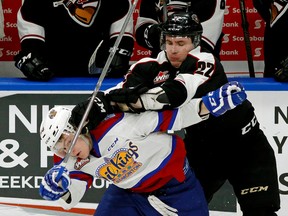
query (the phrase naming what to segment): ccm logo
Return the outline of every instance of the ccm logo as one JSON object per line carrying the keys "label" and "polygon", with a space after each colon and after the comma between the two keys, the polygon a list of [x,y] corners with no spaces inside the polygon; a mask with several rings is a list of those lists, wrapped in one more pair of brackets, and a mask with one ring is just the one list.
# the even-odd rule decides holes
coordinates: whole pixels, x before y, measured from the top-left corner
{"label": "ccm logo", "polygon": [[256,186],[258,187],[254,187],[241,190],[241,195],[244,195],[254,193],[263,191],[267,191],[268,190],[268,186]]}

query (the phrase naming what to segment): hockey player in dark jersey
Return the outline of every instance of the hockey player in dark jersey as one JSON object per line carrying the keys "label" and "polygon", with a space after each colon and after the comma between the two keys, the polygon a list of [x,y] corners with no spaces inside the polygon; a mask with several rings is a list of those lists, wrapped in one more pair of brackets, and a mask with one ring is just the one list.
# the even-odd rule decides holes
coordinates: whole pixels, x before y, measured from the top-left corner
{"label": "hockey player in dark jersey", "polygon": [[[17,19],[17,24],[21,45],[21,51],[15,58],[15,66],[21,70],[27,78],[34,80],[48,80],[54,76],[64,77],[87,76],[94,76],[88,73],[88,66],[89,60],[94,50],[98,47],[96,58],[96,66],[100,71],[104,66],[109,54],[109,49],[112,48],[121,29],[131,5],[130,0],[63,0],[54,1],[46,0],[25,0],[18,12]],[[129,67],[129,61],[134,47],[133,26],[133,20],[129,20],[122,39],[113,59],[108,72],[108,76],[115,77],[122,77]]]}
{"label": "hockey player in dark jersey", "polygon": [[[198,17],[203,27],[203,32],[201,40],[202,46],[213,52],[214,55],[220,58],[219,54],[221,46],[222,36],[222,28],[224,19],[224,15],[226,0],[182,0],[178,1],[172,0],[142,0],[140,6],[139,16],[135,27],[135,35],[137,43],[141,46],[152,51],[151,57],[156,57],[160,50],[160,31],[159,24],[161,24],[165,18],[163,18],[167,16],[176,11],[184,11],[191,10],[198,15]],[[164,1],[166,1],[167,6],[164,6]]]}
{"label": "hockey player in dark jersey", "polygon": [[277,81],[282,82],[288,82],[288,44],[287,42],[288,32],[283,30],[286,29],[288,25],[288,1],[282,0],[253,0],[254,6],[257,10],[266,23],[265,27],[264,38],[264,61],[265,65],[264,70],[264,77],[274,77]]}
{"label": "hockey player in dark jersey", "polygon": [[[260,127],[251,102],[247,99],[243,104],[217,118],[212,116],[206,121],[186,128],[185,141],[188,159],[204,189],[207,201],[211,200],[215,192],[228,180],[232,185],[244,216],[275,216],[277,211],[280,207],[280,197],[278,187],[277,167],[274,152],[267,139]],[[228,82],[223,68],[219,60],[199,45],[202,32],[202,28],[195,14],[175,13],[168,17],[168,21],[162,26],[162,34],[164,50],[160,52],[156,58],[145,58],[132,65],[123,82],[118,85],[123,88],[108,90],[112,101],[119,103],[128,103],[129,111],[136,112],[181,106],[192,98],[198,98]],[[150,89],[139,97],[137,91],[142,92],[143,86]],[[265,190],[258,190],[252,193],[252,188],[265,188]]]}

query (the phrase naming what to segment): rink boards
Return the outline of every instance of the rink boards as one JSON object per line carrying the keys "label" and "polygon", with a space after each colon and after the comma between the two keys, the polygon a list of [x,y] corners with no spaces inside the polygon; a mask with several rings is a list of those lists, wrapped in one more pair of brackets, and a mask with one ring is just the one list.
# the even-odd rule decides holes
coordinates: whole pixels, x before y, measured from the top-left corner
{"label": "rink boards", "polygon": [[[17,205],[21,204],[35,206],[53,206],[54,203],[44,201],[38,194],[39,183],[42,177],[52,164],[52,154],[45,146],[41,146],[38,132],[42,117],[53,105],[64,105],[73,107],[77,103],[87,98],[93,91],[97,82],[97,78],[58,78],[46,83],[40,82],[33,82],[20,78],[0,78],[0,116],[1,120],[0,129],[0,166],[1,170],[0,181],[0,203],[12,203]],[[278,216],[288,215],[288,140],[288,84],[277,83],[273,79],[253,78],[229,78],[241,82],[247,90],[248,98],[253,104],[261,127],[267,136],[275,152],[277,159],[279,182],[279,188],[281,196],[282,207]],[[226,184],[215,197],[210,205],[211,215],[218,215],[218,212],[222,212],[221,215],[241,215],[234,195],[229,184]],[[95,208],[105,190],[110,185],[103,180],[95,179],[92,188],[89,189],[82,201],[74,210],[81,209],[87,209],[91,211]],[[102,84],[101,89],[104,90],[113,86],[121,80],[106,78]]]}

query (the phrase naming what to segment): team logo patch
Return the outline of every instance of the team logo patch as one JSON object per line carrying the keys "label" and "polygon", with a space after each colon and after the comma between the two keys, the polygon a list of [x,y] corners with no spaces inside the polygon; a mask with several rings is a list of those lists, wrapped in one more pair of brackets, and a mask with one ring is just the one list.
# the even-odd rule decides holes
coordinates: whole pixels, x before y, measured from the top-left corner
{"label": "team logo patch", "polygon": [[83,159],[77,158],[76,163],[75,161],[74,168],[75,170],[79,170],[88,163],[90,162],[90,158],[89,157],[85,159]]}
{"label": "team logo patch", "polygon": [[77,1],[71,0],[69,0],[64,3],[64,1],[54,2],[53,1],[53,6],[56,7],[60,6],[64,6],[70,17],[77,23],[82,26],[86,27],[90,27],[94,22],[95,18],[97,15],[101,4],[101,0],[75,0]]}
{"label": "team logo patch", "polygon": [[154,81],[155,85],[157,83],[165,82],[169,77],[168,71],[163,71],[165,72],[161,71],[160,71],[156,77],[155,76]]}
{"label": "team logo patch", "polygon": [[101,178],[103,178],[116,184],[126,179],[134,174],[142,165],[142,163],[136,161],[136,160],[139,156],[137,152],[138,151],[138,147],[131,142],[130,140],[129,143],[129,148],[123,148],[119,149],[113,153],[111,157],[105,157],[104,159],[104,163],[99,166],[96,171],[96,177]]}

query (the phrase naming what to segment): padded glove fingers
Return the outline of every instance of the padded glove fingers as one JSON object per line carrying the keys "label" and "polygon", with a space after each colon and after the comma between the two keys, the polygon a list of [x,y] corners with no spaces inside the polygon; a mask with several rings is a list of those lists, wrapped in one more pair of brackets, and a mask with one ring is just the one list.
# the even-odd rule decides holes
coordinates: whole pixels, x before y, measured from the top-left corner
{"label": "padded glove fingers", "polygon": [[53,76],[54,75],[50,69],[48,68],[47,63],[42,57],[38,56],[31,52],[27,53],[20,51],[18,55],[16,55],[14,59],[15,61],[15,66],[23,72],[23,73],[28,79],[33,80],[42,81],[46,81],[50,80]]}
{"label": "padded glove fingers", "polygon": [[40,196],[47,200],[57,200],[61,197],[67,192],[71,182],[69,175],[69,171],[65,168],[64,169],[59,181],[60,182],[56,182],[56,178],[61,168],[61,166],[54,166],[46,173],[40,185],[39,192]]}
{"label": "padded glove fingers", "polygon": [[243,86],[238,82],[234,81],[233,81],[224,85],[218,89],[214,91],[209,92],[207,95],[202,97],[202,100],[206,107],[212,115],[216,116],[216,117],[221,115],[225,113],[226,111],[230,110],[243,103],[244,100],[246,100],[247,96]]}

